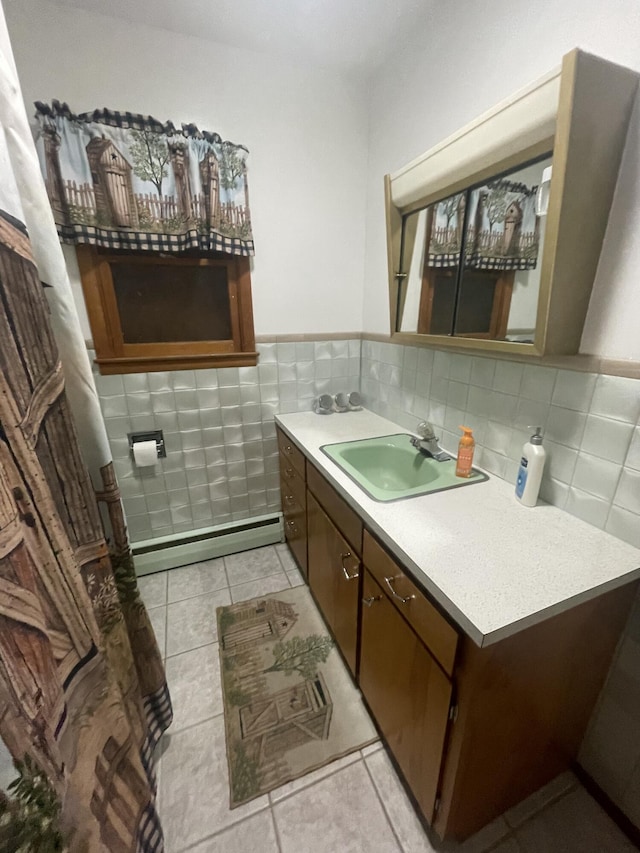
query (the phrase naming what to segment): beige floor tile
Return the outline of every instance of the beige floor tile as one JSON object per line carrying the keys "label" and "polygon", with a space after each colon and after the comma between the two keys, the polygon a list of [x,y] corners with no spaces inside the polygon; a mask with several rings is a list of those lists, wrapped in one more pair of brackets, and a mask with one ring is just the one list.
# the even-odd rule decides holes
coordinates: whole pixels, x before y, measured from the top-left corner
{"label": "beige floor tile", "polygon": [[[491,853],[522,853],[522,849],[514,838],[510,838],[505,841],[497,846],[491,849]],[[558,851],[554,851],[554,853],[558,853]]]}
{"label": "beige floor tile", "polygon": [[227,586],[227,582],[223,557],[175,569],[168,572],[168,603],[174,602],[224,588]]}
{"label": "beige floor tile", "polygon": [[148,609],[148,613],[151,624],[154,631],[160,652],[163,658],[166,656],[166,635],[167,613],[167,606]]}
{"label": "beige floor tile", "polygon": [[283,568],[274,545],[242,552],[237,554],[229,555],[224,558],[229,585],[234,586],[263,577],[280,573]]}
{"label": "beige floor tile", "polygon": [[367,757],[366,762],[389,820],[402,847],[403,853],[434,853],[438,848],[432,845],[411,804],[385,751],[380,749]]}
{"label": "beige floor tile", "polygon": [[341,771],[294,795],[275,804],[273,808],[282,853],[362,853],[399,853],[399,847],[377,797],[372,782],[363,764],[359,761]]}
{"label": "beige floor tile", "polygon": [[174,711],[174,719],[170,730],[172,734],[183,728],[206,720],[223,712],[223,707],[218,642],[168,658],[166,666],[166,673]]}
{"label": "beige floor tile", "polygon": [[292,555],[288,545],[283,543],[275,546],[283,567],[285,571],[289,572],[292,571],[296,571],[298,567]]}
{"label": "beige floor tile", "polygon": [[549,783],[506,812],[504,816],[508,824],[512,827],[516,827],[543,809],[547,805],[578,785],[578,781],[572,772],[562,773]]}
{"label": "beige floor tile", "polygon": [[236,586],[230,588],[232,600],[235,603],[248,600],[255,597],[277,592],[290,588],[288,577],[283,571],[277,574],[261,578]]}
{"label": "beige floor tile", "polygon": [[[229,789],[223,717],[220,716],[167,737],[168,745],[162,759],[160,813],[164,829],[168,853],[178,853],[188,847],[268,806],[269,801],[266,795],[233,810],[229,809]],[[260,848],[255,845],[249,848],[249,853],[256,853]]]}
{"label": "beige floor tile", "polygon": [[201,842],[190,849],[188,853],[278,853],[279,849],[275,833],[271,812],[267,809],[244,820],[240,823],[211,838]]}
{"label": "beige floor tile", "polygon": [[139,592],[144,603],[148,609],[166,605],[167,601],[167,572],[158,572],[158,573],[142,576],[137,579]]}
{"label": "beige floor tile", "polygon": [[225,589],[170,604],[167,608],[167,656],[174,655],[217,641],[216,608],[231,603],[229,591]]}
{"label": "beige floor tile", "polygon": [[310,772],[299,778],[277,788],[269,793],[272,804],[307,787],[360,760],[360,752],[357,750],[352,753],[327,764],[320,768]]}
{"label": "beige floor tile", "polygon": [[291,571],[287,571],[287,576],[292,587],[304,585],[305,581],[302,575],[299,570],[295,569]]}
{"label": "beige floor tile", "polygon": [[578,788],[546,808],[516,831],[515,835],[524,853],[604,853],[631,853],[636,849],[612,821],[584,789]]}
{"label": "beige floor tile", "polygon": [[381,741],[377,741],[365,747],[361,751],[362,757],[365,758],[384,748]]}
{"label": "beige floor tile", "polygon": [[503,817],[500,817],[488,824],[479,831],[460,844],[450,843],[441,846],[442,853],[484,853],[507,836],[510,830],[506,822]]}

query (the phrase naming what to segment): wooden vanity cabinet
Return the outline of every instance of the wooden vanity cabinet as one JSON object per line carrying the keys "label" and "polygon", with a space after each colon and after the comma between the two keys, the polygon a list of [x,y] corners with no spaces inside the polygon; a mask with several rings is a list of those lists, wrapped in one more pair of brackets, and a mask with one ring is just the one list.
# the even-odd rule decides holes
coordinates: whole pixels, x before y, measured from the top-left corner
{"label": "wooden vanity cabinet", "polygon": [[365,569],[363,584],[359,673],[359,686],[382,734],[424,816],[431,822],[433,818],[452,697],[452,683],[413,629],[400,614],[388,595]]}
{"label": "wooden vanity cabinet", "polygon": [[313,466],[309,464],[307,483],[308,561],[309,585],[319,607],[352,674],[356,675],[359,607],[361,579],[361,562],[362,522]]}
{"label": "wooden vanity cabinet", "polygon": [[[359,685],[391,752],[424,817],[440,837],[464,840],[573,765],[638,584],[617,589],[482,648],[457,629],[369,532],[364,531],[364,580],[359,671]],[[406,740],[395,729],[404,729]]]}
{"label": "wooden vanity cabinet", "polygon": [[281,500],[285,536],[290,549],[304,577],[307,578],[308,570],[307,540],[306,491],[306,466],[305,457],[281,430],[276,428],[280,462]]}

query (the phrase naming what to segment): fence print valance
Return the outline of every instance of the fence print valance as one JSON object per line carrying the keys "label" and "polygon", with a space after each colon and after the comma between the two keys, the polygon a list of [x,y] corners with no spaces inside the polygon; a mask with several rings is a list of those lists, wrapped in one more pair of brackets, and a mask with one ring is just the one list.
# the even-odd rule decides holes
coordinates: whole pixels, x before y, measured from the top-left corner
{"label": "fence print valance", "polygon": [[536,268],[539,245],[539,219],[535,212],[535,198],[538,187],[499,179],[469,192],[455,195],[434,205],[428,255],[428,266],[439,268],[457,267],[462,249],[462,230],[464,226],[466,207],[469,206],[465,239],[465,267],[489,270],[527,270]]}
{"label": "fence print valance", "polygon": [[181,252],[191,249],[249,255],[254,253],[248,195],[245,147],[224,141],[217,134],[199,131],[194,125],[183,125],[179,130],[170,122],[162,123],[151,117],[105,110],[74,115],[67,105],[54,100],[51,106],[36,102],[38,128],[36,144],[60,239],[68,243],[87,243],[109,249]]}

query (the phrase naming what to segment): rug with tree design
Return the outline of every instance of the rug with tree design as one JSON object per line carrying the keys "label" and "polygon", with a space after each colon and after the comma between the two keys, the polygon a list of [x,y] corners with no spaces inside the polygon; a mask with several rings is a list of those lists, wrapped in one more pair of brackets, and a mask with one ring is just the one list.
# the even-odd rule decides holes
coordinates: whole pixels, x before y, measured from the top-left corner
{"label": "rug with tree design", "polygon": [[217,612],[230,788],[231,808],[255,798],[376,740],[376,732],[350,676],[306,587],[299,587],[219,608]]}

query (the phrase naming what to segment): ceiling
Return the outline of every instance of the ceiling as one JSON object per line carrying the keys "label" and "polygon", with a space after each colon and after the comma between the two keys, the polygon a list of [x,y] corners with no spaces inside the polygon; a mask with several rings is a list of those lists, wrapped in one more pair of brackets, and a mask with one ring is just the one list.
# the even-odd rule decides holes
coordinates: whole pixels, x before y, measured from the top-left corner
{"label": "ceiling", "polygon": [[98,0],[51,0],[55,5],[82,9],[132,22],[143,23],[174,32],[213,40],[240,48],[269,53],[332,68],[349,74],[368,75],[376,69],[401,41],[402,37],[426,18],[432,0],[178,0]]}

